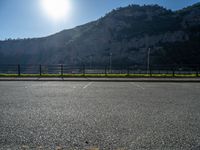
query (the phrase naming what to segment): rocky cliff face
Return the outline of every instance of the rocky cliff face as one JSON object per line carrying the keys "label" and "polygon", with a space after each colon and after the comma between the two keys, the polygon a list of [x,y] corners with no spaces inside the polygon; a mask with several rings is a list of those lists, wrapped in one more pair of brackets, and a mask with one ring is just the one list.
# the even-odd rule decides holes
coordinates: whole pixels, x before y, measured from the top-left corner
{"label": "rocky cliff face", "polygon": [[22,63],[23,64],[58,64],[62,63],[72,65],[92,64],[93,65],[107,65],[109,62],[109,57],[112,52],[112,57],[113,65],[117,66],[134,65],[142,66],[146,64],[146,60],[148,48],[151,48],[151,64],[155,65],[170,64],[200,64],[200,4],[198,3],[192,6],[175,12],[168,10],[156,5],[148,6],[131,5],[127,7],[114,10],[98,20],[72,29],[62,31],[49,37],[30,39],[0,41],[0,64]]}

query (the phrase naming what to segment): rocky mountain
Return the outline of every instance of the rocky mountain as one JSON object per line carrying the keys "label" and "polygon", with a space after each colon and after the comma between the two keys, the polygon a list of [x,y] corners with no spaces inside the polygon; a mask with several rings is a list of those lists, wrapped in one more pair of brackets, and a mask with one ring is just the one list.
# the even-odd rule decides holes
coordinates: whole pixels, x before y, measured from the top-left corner
{"label": "rocky mountain", "polygon": [[98,65],[108,65],[109,63],[110,55],[112,55],[112,64],[115,66],[125,66],[130,65],[145,66],[147,62],[147,55],[149,47],[150,49],[150,65],[179,65],[196,64],[200,65],[200,2],[194,5],[178,11],[171,11],[157,5],[148,5],[142,6],[136,5],[132,5],[122,8],[118,8],[107,14],[103,17],[95,21],[68,30],[64,30],[60,32],[50,36],[42,38],[12,40],[0,41],[0,64],[50,64],[87,65],[97,66]]}

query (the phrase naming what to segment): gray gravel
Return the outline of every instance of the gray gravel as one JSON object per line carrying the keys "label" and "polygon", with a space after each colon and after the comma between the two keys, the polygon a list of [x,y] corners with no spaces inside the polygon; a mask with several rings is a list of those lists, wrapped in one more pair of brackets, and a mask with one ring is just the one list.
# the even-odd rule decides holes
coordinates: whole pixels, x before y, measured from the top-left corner
{"label": "gray gravel", "polygon": [[75,149],[87,149],[91,147],[95,147],[101,150],[112,150],[123,149],[127,150],[140,149],[162,149],[166,150],[171,149],[192,149],[196,150],[200,149],[200,83],[147,83],[143,82],[139,83],[131,82],[45,82],[39,81],[35,82],[11,81],[13,82],[0,81],[0,150],[9,149],[13,150],[18,149],[64,149],[68,150]]}

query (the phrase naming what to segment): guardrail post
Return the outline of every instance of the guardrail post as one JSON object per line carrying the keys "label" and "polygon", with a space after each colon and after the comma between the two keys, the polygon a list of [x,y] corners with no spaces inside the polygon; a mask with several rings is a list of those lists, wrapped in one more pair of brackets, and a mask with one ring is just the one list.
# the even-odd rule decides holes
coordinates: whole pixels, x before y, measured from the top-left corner
{"label": "guardrail post", "polygon": [[18,64],[18,76],[20,76],[21,75],[20,64]]}
{"label": "guardrail post", "polygon": [[199,77],[199,68],[197,66],[196,71],[196,77]]}
{"label": "guardrail post", "polygon": [[42,68],[41,63],[39,67],[40,77],[42,74]]}
{"label": "guardrail post", "polygon": [[61,76],[63,76],[63,63],[61,66]]}
{"label": "guardrail post", "polygon": [[175,77],[175,71],[173,67],[172,70],[172,76]]}

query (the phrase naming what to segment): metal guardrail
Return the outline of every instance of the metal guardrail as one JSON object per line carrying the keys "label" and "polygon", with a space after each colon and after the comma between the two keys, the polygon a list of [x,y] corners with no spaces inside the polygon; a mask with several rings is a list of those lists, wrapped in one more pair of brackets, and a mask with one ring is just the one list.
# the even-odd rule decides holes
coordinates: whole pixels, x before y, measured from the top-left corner
{"label": "metal guardrail", "polygon": [[194,74],[198,77],[200,72],[200,67],[196,65],[185,65],[185,67],[181,66],[152,66],[148,69],[145,67],[130,66],[122,67],[114,67],[110,68],[110,66],[98,66],[94,67],[86,66],[71,66],[62,64],[54,65],[22,65],[18,64],[16,65],[0,65],[0,74],[18,74],[19,77],[22,74],[37,74],[41,76],[47,74],[57,74],[57,75],[74,74],[128,74],[126,75],[133,74],[139,74],[137,75],[144,74],[150,74],[148,75],[157,74],[170,74],[174,76],[176,74]]}

